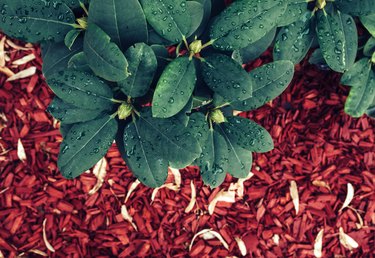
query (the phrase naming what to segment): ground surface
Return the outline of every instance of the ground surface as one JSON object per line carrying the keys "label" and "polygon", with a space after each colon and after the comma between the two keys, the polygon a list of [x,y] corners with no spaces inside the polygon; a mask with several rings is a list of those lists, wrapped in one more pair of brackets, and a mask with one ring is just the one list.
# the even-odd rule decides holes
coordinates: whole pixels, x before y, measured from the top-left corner
{"label": "ground surface", "polygon": [[[135,179],[122,161],[115,146],[111,149],[106,157],[108,169],[103,186],[93,196],[88,193],[97,182],[96,177],[88,173],[73,181],[64,180],[55,167],[61,139],[56,123],[44,110],[51,100],[52,94],[43,80],[40,69],[41,63],[39,50],[32,48],[23,50],[6,40],[4,54],[0,45],[0,257],[14,257],[19,254],[28,257],[50,256],[55,257],[134,257],[139,256],[166,257],[184,257],[188,256],[207,257],[241,256],[235,237],[243,239],[248,257],[312,257],[315,239],[320,230],[324,230],[322,250],[324,257],[369,257],[374,254],[375,208],[374,191],[375,187],[374,170],[375,155],[374,134],[375,123],[368,118],[353,119],[343,113],[343,104],[348,93],[347,88],[339,86],[339,76],[333,73],[321,71],[307,64],[298,67],[293,83],[281,97],[256,111],[242,115],[253,119],[268,129],[275,140],[275,150],[266,154],[254,155],[253,177],[245,182],[245,191],[243,199],[237,198],[235,203],[219,202],[212,215],[208,215],[208,204],[221,189],[227,190],[230,183],[238,181],[228,176],[224,185],[214,190],[203,185],[198,171],[194,168],[181,170],[182,184],[178,191],[160,189],[151,204],[152,190],[139,184],[125,204],[138,230],[122,218],[121,209],[126,195]],[[189,246],[194,235],[201,230],[210,228],[218,232],[228,244],[228,251],[218,239],[206,240],[197,236],[189,253]],[[360,245],[351,251],[340,244],[338,232],[340,227]],[[36,73],[30,77],[9,82],[5,82],[10,75],[31,67],[37,67]],[[289,187],[292,180],[296,180],[299,197],[299,211],[297,215],[292,202]],[[197,190],[197,203],[189,214],[184,211],[191,198],[191,180]],[[347,195],[347,182],[354,186],[354,197],[349,207],[339,211]],[[37,58],[25,64],[15,65],[14,61],[33,53]],[[26,160],[22,163],[22,149],[19,145],[19,139],[26,152]],[[253,66],[269,61],[266,57],[256,61]],[[47,222],[43,240],[43,221]],[[1,67],[1,61],[5,57],[5,67]]]}

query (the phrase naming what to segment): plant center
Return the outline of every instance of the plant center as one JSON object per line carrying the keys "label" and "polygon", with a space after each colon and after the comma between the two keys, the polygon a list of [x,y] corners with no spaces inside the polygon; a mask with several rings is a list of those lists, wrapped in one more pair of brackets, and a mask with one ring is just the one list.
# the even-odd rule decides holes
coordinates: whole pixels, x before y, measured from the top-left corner
{"label": "plant center", "polygon": [[130,116],[132,114],[133,110],[133,106],[131,104],[127,103],[123,103],[123,105],[122,103],[118,109],[118,116],[120,120],[124,120]]}
{"label": "plant center", "polygon": [[324,9],[324,8],[327,4],[326,0],[317,0],[316,3],[316,8],[319,9]]}
{"label": "plant center", "polygon": [[215,123],[219,124],[225,122],[225,118],[223,112],[221,110],[217,109],[216,109],[212,111],[211,111],[209,115],[210,120]]}

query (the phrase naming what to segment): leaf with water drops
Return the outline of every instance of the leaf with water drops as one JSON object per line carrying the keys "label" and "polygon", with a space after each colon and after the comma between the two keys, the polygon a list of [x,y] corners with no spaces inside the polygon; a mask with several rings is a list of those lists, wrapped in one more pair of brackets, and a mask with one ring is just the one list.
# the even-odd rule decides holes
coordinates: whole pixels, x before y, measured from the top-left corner
{"label": "leaf with water drops", "polygon": [[57,96],[67,103],[71,104],[84,109],[95,110],[99,109],[102,110],[110,110],[112,107],[112,97],[113,97],[111,88],[100,79],[90,73],[79,71],[68,70],[64,71],[61,71],[52,75],[47,78],[47,83]]}
{"label": "leaf with water drops", "polygon": [[366,43],[363,49],[363,52],[365,56],[371,57],[375,52],[375,37],[371,37]]}
{"label": "leaf with water drops", "polygon": [[132,45],[139,42],[147,42],[148,38],[148,31],[146,19],[141,5],[138,0],[113,0],[109,1],[97,0],[90,0],[89,16],[89,23],[94,23],[110,36],[111,40],[119,46],[121,50],[125,51],[127,49]]}
{"label": "leaf with water drops", "polygon": [[151,110],[148,108],[144,108],[141,113],[139,124],[140,133],[145,136],[145,140],[151,141],[155,143],[159,143],[158,148],[163,157],[170,162],[170,166],[174,168],[183,168],[191,164],[201,153],[201,149],[197,141],[184,125],[174,118],[164,119],[156,118],[152,117]]}
{"label": "leaf with water drops", "polygon": [[287,0],[267,1],[258,1],[238,0],[234,2],[219,15],[214,21],[210,30],[210,38],[214,40],[214,47],[226,51],[244,48],[250,44],[257,41],[263,37],[278,24],[279,20],[286,10],[287,4]]}
{"label": "leaf with water drops", "polygon": [[371,69],[371,64],[369,58],[363,58],[357,62],[346,72],[344,74],[341,79],[341,83],[345,85],[352,86],[348,97],[345,104],[345,112],[350,115],[354,117],[359,117],[363,115],[371,105],[374,99],[375,95],[375,73]]}
{"label": "leaf with water drops", "polygon": [[221,124],[217,124],[215,128],[222,135],[226,141],[228,148],[228,166],[227,168],[229,173],[233,176],[237,178],[246,178],[249,174],[251,170],[252,164],[252,152],[248,150],[244,149],[236,144],[227,134],[221,126]]}
{"label": "leaf with water drops", "polygon": [[100,28],[94,24],[89,24],[85,34],[84,41],[84,52],[87,59],[88,64],[97,76],[101,77],[108,81],[112,81],[116,82],[118,81],[125,80],[129,76],[128,69],[128,63],[124,55],[117,45],[111,41],[110,37]]}
{"label": "leaf with water drops", "polygon": [[271,136],[266,129],[254,122],[248,119],[240,117],[227,117],[227,122],[221,124],[223,129],[230,140],[237,145],[247,150],[260,153],[267,152],[274,148],[273,141]]}
{"label": "leaf with water drops", "polygon": [[193,105],[193,98],[191,97],[188,102],[182,110],[173,117],[178,120],[180,123],[186,127],[188,125],[190,117],[189,116],[190,112],[192,111]]}
{"label": "leaf with water drops", "polygon": [[70,130],[73,126],[73,124],[66,124],[62,122],[60,122],[60,132],[63,138],[65,139],[66,135],[68,134]]}
{"label": "leaf with water drops", "polygon": [[0,17],[1,24],[0,29],[9,36],[25,41],[35,43],[43,41],[52,41],[56,42],[63,41],[65,36],[75,25],[75,16],[71,9],[66,5],[57,0],[44,1],[42,0],[30,0],[26,1],[20,0],[4,0],[1,2]]}
{"label": "leaf with water drops", "polygon": [[244,111],[253,110],[262,106],[266,103],[274,99],[282,93],[287,87],[290,83],[293,77],[294,71],[294,66],[292,62],[285,60],[281,60],[266,64],[253,70],[249,73],[252,79],[253,83],[253,95],[252,97],[242,101],[232,103],[231,106],[236,110]]}
{"label": "leaf with water drops", "polygon": [[180,57],[171,62],[165,69],[159,80],[154,93],[152,104],[152,112],[154,117],[165,118],[171,117],[173,116],[183,109],[189,100],[194,90],[196,79],[196,74],[194,62],[187,57]]}
{"label": "leaf with water drops", "polygon": [[80,38],[74,43],[70,51],[65,45],[64,42],[53,43],[51,42],[45,42],[41,44],[41,48],[43,63],[42,69],[43,75],[47,78],[52,74],[57,72],[66,70],[68,66],[68,61],[76,54],[82,51],[82,44],[83,42],[81,38]]}
{"label": "leaf with water drops", "polygon": [[126,95],[134,98],[143,96],[147,93],[153,80],[157,67],[157,60],[154,52],[152,48],[144,43],[137,43],[129,48],[125,53],[125,57],[126,57],[129,63],[129,69],[130,74],[128,78],[122,81],[118,82],[120,88]]}
{"label": "leaf with water drops", "polygon": [[334,3],[335,5],[341,12],[355,16],[363,16],[375,13],[375,0],[335,0]]}
{"label": "leaf with water drops", "polygon": [[58,162],[58,166],[64,177],[70,179],[75,178],[96,164],[106,153],[112,144],[116,134],[118,127],[117,123],[113,116],[108,115],[101,118],[82,123],[76,124],[70,129],[60,147],[60,152]]}
{"label": "leaf with water drops", "polygon": [[204,80],[209,87],[215,92],[222,96],[227,102],[240,101],[246,99],[252,96],[252,84],[250,75],[243,69],[241,65],[231,58],[225,55],[221,54],[213,54],[207,57],[206,57],[204,62],[202,62],[202,73]]}
{"label": "leaf with water drops", "polygon": [[189,32],[191,27],[192,19],[188,9],[186,0],[140,0],[146,17],[149,23],[159,35],[168,40],[174,43],[180,42]]}
{"label": "leaf with water drops", "polygon": [[202,152],[200,156],[196,162],[199,167],[202,178],[205,184],[209,185],[214,188],[222,184],[225,179],[228,166],[228,160],[229,153],[227,144],[225,139],[220,133],[215,130],[209,130],[207,136],[202,145]]}
{"label": "leaf with water drops", "polygon": [[81,1],[84,4],[88,4],[88,0],[60,0],[61,2],[66,4],[68,6],[73,9],[77,9],[81,7],[80,4]]}
{"label": "leaf with water drops", "polygon": [[90,121],[102,115],[103,111],[99,109],[95,110],[91,110],[85,109],[80,108],[65,102],[59,98],[55,97],[49,106],[47,110],[47,111],[57,119],[65,124],[71,124]]}
{"label": "leaf with water drops", "polygon": [[189,122],[187,126],[188,131],[192,134],[195,139],[197,139],[197,140],[201,147],[203,147],[203,142],[207,139],[209,130],[209,126],[204,114],[200,112],[197,112],[190,115]]}
{"label": "leaf with water drops", "polygon": [[91,72],[91,68],[88,65],[86,57],[84,53],[85,52],[78,52],[69,59],[68,64],[68,68],[71,69],[88,72]]}
{"label": "leaf with water drops", "polygon": [[[209,22],[211,17],[211,13],[212,5],[211,0],[193,0],[187,2],[189,5],[189,2],[196,2],[201,4],[202,6],[203,12],[203,16],[201,21],[197,28],[195,29],[188,40],[189,41],[195,40],[194,39],[195,36],[200,37],[206,28]],[[195,23],[194,18],[192,22],[193,23]],[[190,26],[193,27],[194,27],[194,25]]]}
{"label": "leaf with water drops", "polygon": [[241,64],[246,64],[254,60],[267,50],[267,49],[272,43],[275,37],[276,31],[276,27],[271,30],[263,37],[259,40],[251,44],[244,48],[237,50],[233,51],[232,56],[232,58]]}
{"label": "leaf with water drops", "polygon": [[356,25],[352,17],[339,11],[335,10],[325,13],[320,10],[317,13],[317,23],[316,32],[318,37],[318,41],[324,57],[327,63],[332,70],[339,72],[343,72],[351,67],[354,63],[356,57],[358,46],[358,41]]}
{"label": "leaf with water drops", "polygon": [[373,15],[363,16],[362,17],[361,15],[360,20],[365,27],[370,33],[374,38],[375,36],[375,14],[371,14]]}
{"label": "leaf with water drops", "polygon": [[194,36],[193,34],[195,33],[200,26],[203,20],[204,14],[204,9],[202,4],[196,1],[187,1],[187,9],[188,9],[191,16],[191,24],[189,32],[187,33],[187,37]]}
{"label": "leaf with water drops", "polygon": [[303,15],[305,13],[308,11],[308,4],[307,0],[290,0],[287,6],[286,10],[282,16],[279,20],[278,24],[278,27],[281,27],[289,25],[295,22],[300,19]]}
{"label": "leaf with water drops", "polygon": [[[160,156],[160,151],[158,148],[159,144],[155,144],[151,141],[145,139],[139,129],[139,125],[138,121],[134,121],[125,127],[123,138],[123,142],[125,151],[122,155],[133,174],[144,184],[149,187],[155,188],[163,185],[167,178],[168,174],[168,161],[164,159]],[[142,133],[152,134],[152,131],[148,132],[146,127]]]}
{"label": "leaf with water drops", "polygon": [[274,60],[291,60],[294,64],[298,64],[306,55],[312,44],[315,34],[312,28],[311,12],[306,12],[302,17],[302,18],[291,24],[280,29],[276,38],[273,53]]}
{"label": "leaf with water drops", "polygon": [[70,50],[71,50],[72,46],[79,36],[81,32],[80,30],[74,29],[70,31],[66,34],[64,41],[65,46]]}

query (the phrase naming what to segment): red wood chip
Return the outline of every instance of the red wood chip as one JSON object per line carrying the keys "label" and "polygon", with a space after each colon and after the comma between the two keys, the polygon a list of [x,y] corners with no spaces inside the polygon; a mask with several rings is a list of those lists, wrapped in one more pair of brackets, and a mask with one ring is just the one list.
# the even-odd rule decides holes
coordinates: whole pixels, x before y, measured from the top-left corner
{"label": "red wood chip", "polygon": [[[135,179],[122,160],[116,147],[112,147],[106,157],[109,169],[101,187],[95,194],[88,194],[97,182],[94,174],[85,174],[74,180],[64,180],[57,169],[56,162],[62,138],[51,116],[45,112],[53,94],[44,81],[41,71],[40,49],[25,48],[21,42],[13,41],[12,45],[6,44],[4,50],[12,53],[6,66],[34,52],[36,58],[12,70],[15,74],[30,67],[38,67],[34,76],[6,83],[8,76],[0,72],[0,205],[0,251],[4,257],[29,256],[34,257],[37,253],[54,257],[135,257],[139,256],[158,257],[208,257],[242,256],[235,237],[244,241],[248,257],[313,257],[315,240],[320,230],[324,229],[322,252],[325,257],[371,257],[374,253],[375,198],[374,194],[375,122],[366,116],[356,119],[347,116],[342,110],[349,89],[339,85],[340,75],[332,72],[320,71],[305,61],[296,67],[295,77],[289,88],[278,98],[258,110],[239,115],[252,119],[266,128],[271,134],[275,143],[275,150],[264,154],[254,154],[253,177],[245,182],[243,198],[237,198],[234,204],[218,203],[212,216],[208,215],[208,204],[220,189],[226,189],[238,180],[228,175],[223,185],[214,191],[203,184],[197,168],[191,167],[181,170],[181,189],[175,192],[165,188],[159,190],[154,202],[150,204],[153,190],[139,184],[128,197],[129,190]],[[189,253],[189,244],[196,233],[207,228],[219,232],[228,244],[228,251],[218,239],[204,240],[198,237]],[[340,242],[338,235],[340,228],[358,242],[359,248],[346,249]],[[289,189],[291,180],[298,184],[300,210],[296,216]],[[272,60],[270,50],[252,64],[246,66],[247,71]],[[348,208],[339,211],[345,201],[348,182],[356,190]],[[190,183],[193,179],[196,191],[196,203],[192,212],[184,213],[192,197]],[[127,197],[126,207],[139,231],[121,217],[121,209]],[[20,138],[28,158],[23,162],[19,160],[17,154],[17,145]],[[46,238],[56,252],[48,250],[43,240],[43,222],[46,218]],[[174,179],[170,177],[166,183],[172,183]]]}

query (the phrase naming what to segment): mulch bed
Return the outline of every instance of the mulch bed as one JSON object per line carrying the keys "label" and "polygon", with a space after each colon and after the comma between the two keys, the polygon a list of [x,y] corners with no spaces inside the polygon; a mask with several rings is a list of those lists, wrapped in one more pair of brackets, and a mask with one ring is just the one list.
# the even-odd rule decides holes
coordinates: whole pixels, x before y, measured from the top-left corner
{"label": "mulch bed", "polygon": [[[222,188],[227,190],[230,183],[238,181],[228,175],[224,184],[215,190],[203,185],[197,169],[193,167],[181,170],[182,182],[180,189],[175,191],[164,187],[158,191],[152,203],[151,199],[153,190],[139,184],[126,202],[126,207],[138,231],[121,214],[121,208],[129,189],[136,180],[120,158],[117,148],[113,146],[106,157],[108,168],[102,187],[94,194],[88,194],[97,182],[97,178],[91,173],[86,173],[76,180],[65,180],[59,173],[56,164],[61,138],[56,121],[44,111],[53,95],[44,81],[41,71],[40,49],[36,48],[22,50],[5,41],[6,65],[13,74],[34,66],[38,70],[31,77],[7,82],[9,70],[0,67],[0,257],[39,257],[43,256],[60,257],[192,257],[240,257],[241,253],[235,237],[245,242],[247,257],[313,257],[314,243],[319,231],[324,230],[322,253],[324,257],[370,257],[375,255],[375,178],[374,174],[375,164],[375,122],[367,117],[354,119],[343,113],[343,105],[349,89],[339,85],[339,75],[331,72],[320,71],[306,62],[298,67],[293,83],[281,97],[255,111],[241,114],[254,120],[269,130],[275,142],[275,149],[267,154],[254,154],[253,177],[244,183],[245,187],[243,198],[237,198],[235,203],[219,202],[211,216],[208,212],[208,204]],[[189,246],[195,234],[204,229],[212,229],[220,234],[228,245],[227,250],[219,240],[197,237],[189,252]],[[349,249],[339,242],[339,227],[359,244],[358,248]],[[299,197],[299,211],[296,215],[289,188],[292,181],[296,181]],[[351,183],[354,188],[354,197],[349,207],[340,210],[347,195],[347,183]],[[191,180],[197,192],[196,204],[191,212],[185,212],[191,197]],[[19,65],[12,65],[13,61],[32,53],[36,56],[32,61]],[[249,68],[270,61],[269,54],[265,54],[262,58],[255,61]],[[25,150],[27,160],[21,161],[22,145]],[[167,182],[174,182],[172,175]]]}

